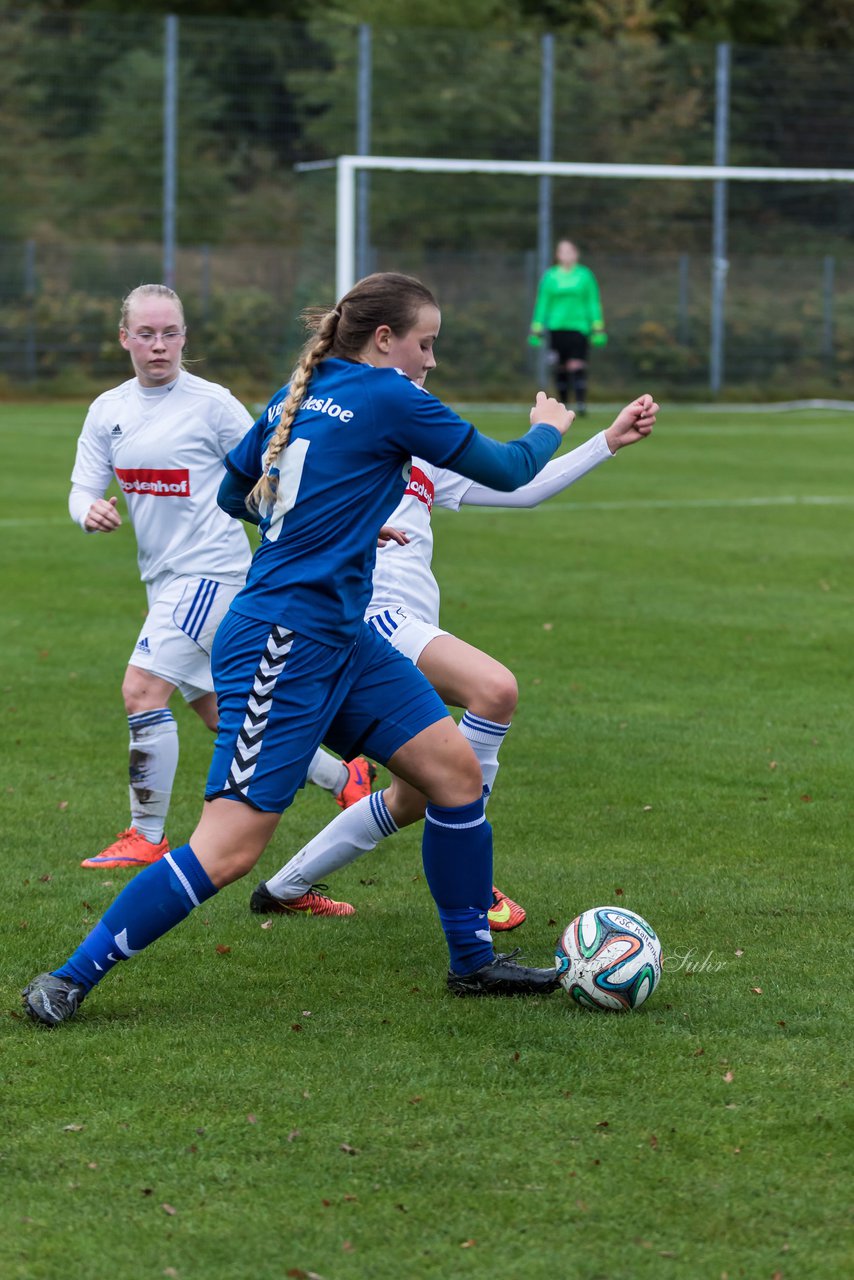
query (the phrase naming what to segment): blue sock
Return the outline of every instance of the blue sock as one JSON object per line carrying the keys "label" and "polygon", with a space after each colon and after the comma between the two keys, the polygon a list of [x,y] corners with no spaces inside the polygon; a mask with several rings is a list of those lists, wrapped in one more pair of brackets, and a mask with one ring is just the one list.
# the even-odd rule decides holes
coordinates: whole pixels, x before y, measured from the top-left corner
{"label": "blue sock", "polygon": [[468,805],[452,808],[427,805],[422,843],[422,858],[426,879],[437,906],[440,920],[449,949],[451,970],[464,976],[493,961],[494,953],[487,914],[492,902],[492,830],[484,815],[483,798]]}
{"label": "blue sock", "polygon": [[185,918],[192,909],[218,892],[189,846],[185,844],[139,872],[122,891],[71,957],[54,973],[77,982],[87,994],[118,961],[138,953]]}

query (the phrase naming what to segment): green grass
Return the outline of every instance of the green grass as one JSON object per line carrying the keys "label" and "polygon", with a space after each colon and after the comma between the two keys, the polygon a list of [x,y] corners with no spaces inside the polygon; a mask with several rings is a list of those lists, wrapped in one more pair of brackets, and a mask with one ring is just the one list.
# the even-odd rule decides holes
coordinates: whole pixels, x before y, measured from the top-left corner
{"label": "green grass", "polygon": [[[286,816],[256,875],[215,898],[142,958],[118,967],[69,1026],[48,1033],[21,1020],[17,994],[30,975],[66,957],[127,877],[81,871],[77,863],[126,822],[126,729],[118,686],[144,610],[131,533],[87,539],[66,518],[67,479],[82,413],[79,405],[2,406],[2,793],[4,870],[0,1274],[15,1280],[322,1278],[326,1280],[660,1280],[836,1280],[851,1272],[849,1077],[852,1046],[850,911],[854,758],[851,718],[852,610],[850,416],[840,413],[770,415],[664,410],[654,436],[536,512],[435,512],[445,625],[514,668],[522,696],[490,813],[496,840],[496,878],[530,913],[517,939],[533,963],[548,963],[557,931],[584,907],[616,901],[649,918],[671,962],[649,1004],[632,1016],[588,1015],[560,996],[530,1001],[455,1001],[443,990],[447,955],[420,869],[418,831],[409,831],[337,877],[333,889],[358,907],[351,921],[277,920],[267,930],[247,909],[248,892],[336,812],[325,794],[309,788]],[[182,756],[168,834],[177,843],[189,834],[198,812],[211,743],[197,719],[179,707]],[[478,424],[511,435],[517,420],[499,413]],[[575,430],[578,439],[607,422],[594,413]]]}

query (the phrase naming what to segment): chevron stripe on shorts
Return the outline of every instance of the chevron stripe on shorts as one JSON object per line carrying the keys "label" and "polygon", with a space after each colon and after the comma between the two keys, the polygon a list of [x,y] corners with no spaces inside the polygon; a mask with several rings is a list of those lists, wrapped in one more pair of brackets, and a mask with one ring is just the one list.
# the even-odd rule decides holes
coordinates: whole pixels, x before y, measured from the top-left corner
{"label": "chevron stripe on shorts", "polygon": [[263,655],[256,672],[243,723],[238,735],[235,751],[223,793],[239,795],[246,799],[250,782],[255,770],[270,712],[276,683],[284,668],[294,641],[294,633],[278,626],[273,626]]}

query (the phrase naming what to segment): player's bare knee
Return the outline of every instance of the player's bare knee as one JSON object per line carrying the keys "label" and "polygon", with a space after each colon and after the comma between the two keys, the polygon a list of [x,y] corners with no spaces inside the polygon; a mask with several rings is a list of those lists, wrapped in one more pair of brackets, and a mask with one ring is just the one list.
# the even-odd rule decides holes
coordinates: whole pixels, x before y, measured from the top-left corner
{"label": "player's bare knee", "polygon": [[164,678],[139,667],[129,664],[126,670],[122,685],[122,694],[128,715],[167,707],[175,690],[176,686]]}
{"label": "player's bare knee", "polygon": [[255,867],[260,855],[255,844],[248,846],[239,847],[229,860],[229,882],[232,882],[248,874]]}
{"label": "player's bare knee", "polygon": [[212,883],[219,889],[235,882],[252,871],[260,856],[257,847],[241,845],[226,852],[218,851],[212,854],[197,855]]}
{"label": "player's bare knee", "polygon": [[518,684],[513,673],[497,663],[494,669],[480,682],[477,699],[470,700],[468,709],[474,714],[501,724],[510,723],[518,703]]}
{"label": "player's bare knee", "polygon": [[146,682],[132,667],[126,672],[122,685],[122,696],[127,714],[132,715],[152,708],[146,696]]}

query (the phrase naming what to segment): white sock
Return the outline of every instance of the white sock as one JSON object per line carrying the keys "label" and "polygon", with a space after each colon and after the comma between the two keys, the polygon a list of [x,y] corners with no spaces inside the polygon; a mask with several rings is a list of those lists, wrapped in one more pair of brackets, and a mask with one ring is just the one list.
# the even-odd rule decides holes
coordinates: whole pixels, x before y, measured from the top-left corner
{"label": "white sock", "polygon": [[309,766],[307,776],[308,780],[322,788],[330,791],[337,796],[348,782],[349,774],[345,763],[318,747]]}
{"label": "white sock", "polygon": [[374,848],[385,838],[399,830],[385,803],[383,791],[379,791],[363,798],[337,816],[266,883],[267,890],[276,897],[285,900],[301,897],[315,884],[326,880],[328,876]]}
{"label": "white sock", "polygon": [[129,780],[129,795],[132,826],[149,841],[156,844],[162,841],[178,762],[179,750],[177,725],[169,708],[161,708],[127,716],[130,731]]}
{"label": "white sock", "polygon": [[499,767],[498,752],[510,725],[491,721],[477,716],[466,710],[458,726],[459,730],[472,747],[480,763],[484,782],[484,802],[487,801],[492,792]]}

